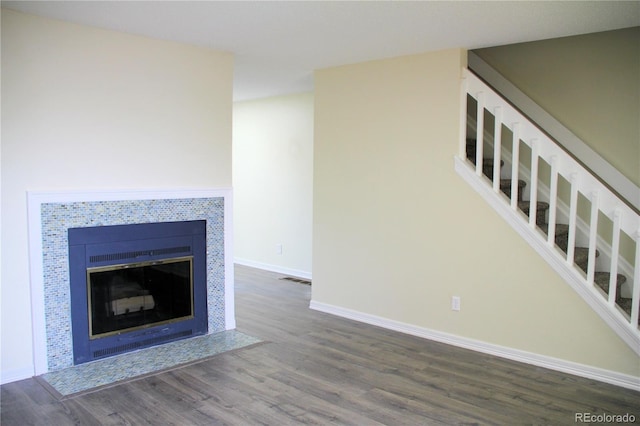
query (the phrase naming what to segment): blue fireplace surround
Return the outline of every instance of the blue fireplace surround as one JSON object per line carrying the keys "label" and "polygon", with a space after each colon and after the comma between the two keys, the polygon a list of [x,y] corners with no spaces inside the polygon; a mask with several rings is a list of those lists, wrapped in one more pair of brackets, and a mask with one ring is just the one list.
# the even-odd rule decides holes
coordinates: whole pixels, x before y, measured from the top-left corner
{"label": "blue fireplace surround", "polygon": [[[188,221],[133,224],[72,228],[68,228],[71,311],[74,364],[79,364],[110,356],[172,341],[207,334],[207,315],[206,220]],[[88,294],[89,290],[87,268],[98,268],[116,265],[137,265],[177,258],[192,257],[193,315],[175,321],[146,324],[141,327],[90,337],[89,322]],[[151,284],[151,288],[168,285],[165,275],[155,284]],[[137,317],[142,312],[122,314],[122,317]],[[174,297],[164,301],[165,306],[178,298]],[[160,307],[156,302],[155,311]]]}

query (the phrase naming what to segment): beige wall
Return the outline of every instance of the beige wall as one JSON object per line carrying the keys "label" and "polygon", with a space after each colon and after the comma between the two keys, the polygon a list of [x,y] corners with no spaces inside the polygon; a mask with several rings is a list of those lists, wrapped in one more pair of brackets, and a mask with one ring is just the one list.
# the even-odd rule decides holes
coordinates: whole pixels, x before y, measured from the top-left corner
{"label": "beige wall", "polygon": [[557,119],[634,183],[640,185],[640,27],[489,48],[474,51],[483,59]]}
{"label": "beige wall", "polygon": [[54,21],[2,9],[2,223],[1,338],[2,380],[29,375],[33,371],[27,235],[27,190],[163,188],[231,187],[231,159],[232,55],[200,48]]}
{"label": "beige wall", "polygon": [[[313,241],[313,301],[507,347],[638,376],[640,372],[637,356],[587,305],[454,171],[453,157],[457,153],[459,121],[459,76],[466,59],[466,51],[450,50],[320,70],[315,75],[315,107]],[[451,296],[461,296],[461,312],[450,310]]]}
{"label": "beige wall", "polygon": [[[313,93],[304,93],[235,103],[233,110],[233,173],[234,195],[234,249],[237,262],[298,276],[311,277],[312,186],[313,168]],[[281,253],[277,249],[278,245],[282,247]]]}

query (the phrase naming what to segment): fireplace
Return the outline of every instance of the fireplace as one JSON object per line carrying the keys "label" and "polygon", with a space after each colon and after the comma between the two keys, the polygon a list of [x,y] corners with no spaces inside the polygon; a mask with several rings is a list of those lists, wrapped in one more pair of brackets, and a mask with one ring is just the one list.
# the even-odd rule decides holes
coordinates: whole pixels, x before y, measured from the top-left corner
{"label": "fireplace", "polygon": [[33,333],[33,355],[35,375],[39,375],[75,366],[71,308],[71,294],[68,229],[73,228],[102,227],[135,224],[187,221],[204,221],[206,225],[206,287],[207,333],[212,334],[235,328],[233,277],[233,232],[232,191],[228,188],[183,188],[179,189],[123,189],[68,191],[31,191],[27,192],[29,227],[30,285],[32,305]]}
{"label": "fireplace", "polygon": [[74,365],[146,347],[207,333],[206,220],[68,228],[73,359]]}

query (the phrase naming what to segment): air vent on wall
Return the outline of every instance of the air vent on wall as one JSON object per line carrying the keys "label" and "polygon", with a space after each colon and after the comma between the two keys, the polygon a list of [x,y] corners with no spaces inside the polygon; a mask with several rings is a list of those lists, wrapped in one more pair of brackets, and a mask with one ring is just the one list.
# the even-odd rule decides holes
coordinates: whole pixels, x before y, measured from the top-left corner
{"label": "air vent on wall", "polygon": [[192,330],[187,330],[176,333],[157,337],[144,340],[111,347],[99,350],[93,352],[94,359],[103,357],[140,348],[154,345],[163,342],[188,336],[193,334]]}
{"label": "air vent on wall", "polygon": [[187,253],[191,253],[191,247],[187,246],[180,247],[166,248],[160,249],[136,251],[98,255],[89,256],[89,263],[95,263],[121,260],[134,259],[145,256],[146,257],[170,254]]}

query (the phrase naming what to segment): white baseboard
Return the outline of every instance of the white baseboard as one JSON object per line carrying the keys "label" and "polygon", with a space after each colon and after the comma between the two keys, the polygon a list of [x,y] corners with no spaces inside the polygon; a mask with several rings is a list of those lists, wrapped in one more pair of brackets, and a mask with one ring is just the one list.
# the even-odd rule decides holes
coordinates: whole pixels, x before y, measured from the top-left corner
{"label": "white baseboard", "polygon": [[4,371],[2,371],[0,375],[0,385],[2,385],[21,380],[28,379],[34,376],[34,371],[33,367],[27,367],[19,369]]}
{"label": "white baseboard", "polygon": [[640,377],[638,377],[542,355],[489,343],[417,326],[320,302],[312,300],[309,305],[311,309],[387,329],[467,349],[553,370],[603,382],[630,389],[640,391]]}
{"label": "white baseboard", "polygon": [[237,258],[237,256],[234,260],[235,263],[241,265],[260,269],[278,273],[294,277],[299,278],[310,280],[312,279],[312,272],[306,271],[275,265],[265,263],[242,258]]}

